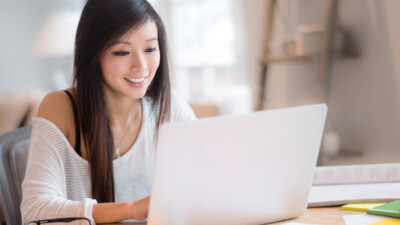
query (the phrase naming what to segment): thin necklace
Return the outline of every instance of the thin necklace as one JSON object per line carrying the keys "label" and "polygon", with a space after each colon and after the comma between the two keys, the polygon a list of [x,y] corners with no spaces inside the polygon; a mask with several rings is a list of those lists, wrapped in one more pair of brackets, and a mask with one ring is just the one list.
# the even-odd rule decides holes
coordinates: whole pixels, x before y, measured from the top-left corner
{"label": "thin necklace", "polygon": [[132,122],[134,116],[132,116],[129,122],[128,128],[127,129],[123,137],[117,146],[116,144],[115,146],[116,141],[114,139],[114,146],[116,147],[115,152],[117,156],[117,158],[118,158],[122,157],[120,156],[119,147],[124,140],[128,133],[128,132],[130,129]]}

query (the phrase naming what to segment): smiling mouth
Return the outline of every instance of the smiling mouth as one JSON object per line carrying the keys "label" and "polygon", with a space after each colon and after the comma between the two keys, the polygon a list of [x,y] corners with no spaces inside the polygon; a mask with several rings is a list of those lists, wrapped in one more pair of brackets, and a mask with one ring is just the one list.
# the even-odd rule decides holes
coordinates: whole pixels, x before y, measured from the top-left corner
{"label": "smiling mouth", "polygon": [[125,77],[124,79],[125,79],[131,82],[136,83],[140,83],[144,81],[147,77],[137,78],[129,78]]}

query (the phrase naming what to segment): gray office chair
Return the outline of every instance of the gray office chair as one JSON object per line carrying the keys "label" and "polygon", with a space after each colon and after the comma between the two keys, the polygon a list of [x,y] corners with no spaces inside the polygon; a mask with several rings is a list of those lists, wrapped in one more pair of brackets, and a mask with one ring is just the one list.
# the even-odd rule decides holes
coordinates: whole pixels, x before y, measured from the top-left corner
{"label": "gray office chair", "polygon": [[21,184],[24,178],[28,155],[29,149],[32,126],[28,126],[3,135],[0,138],[0,201],[4,218],[3,219],[7,225],[14,225],[21,224],[21,218],[20,205],[22,198],[22,191]]}

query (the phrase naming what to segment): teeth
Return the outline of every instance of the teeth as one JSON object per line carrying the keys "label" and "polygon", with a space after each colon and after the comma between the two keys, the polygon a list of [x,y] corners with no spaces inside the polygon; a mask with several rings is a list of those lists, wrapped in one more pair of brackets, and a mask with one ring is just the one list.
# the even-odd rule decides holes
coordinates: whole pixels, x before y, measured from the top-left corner
{"label": "teeth", "polygon": [[135,83],[139,83],[143,82],[146,77],[141,77],[143,78],[134,79],[136,78],[124,78],[127,80]]}

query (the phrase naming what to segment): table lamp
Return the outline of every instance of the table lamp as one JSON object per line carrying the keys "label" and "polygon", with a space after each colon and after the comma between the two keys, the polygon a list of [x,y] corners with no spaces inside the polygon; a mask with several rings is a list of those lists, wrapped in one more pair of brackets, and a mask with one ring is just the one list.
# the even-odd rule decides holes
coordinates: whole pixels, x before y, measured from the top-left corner
{"label": "table lamp", "polygon": [[[30,51],[36,55],[47,57],[53,57],[60,58],[70,56],[72,56],[74,51],[74,46],[76,31],[80,16],[80,11],[65,11],[54,14],[47,19],[42,27],[39,32],[31,46]],[[53,79],[55,83],[57,89],[64,89],[68,87],[68,82],[67,82],[63,72],[60,70],[56,70],[53,75]]]}

